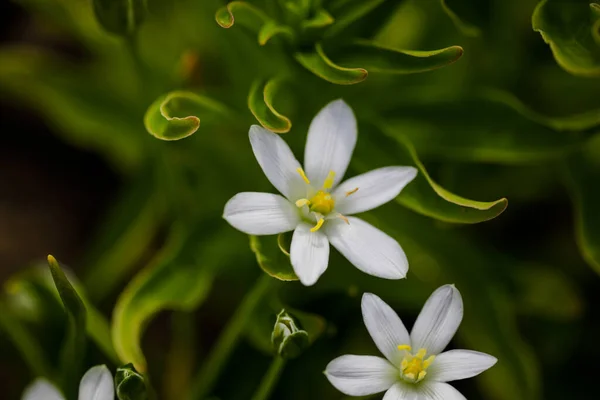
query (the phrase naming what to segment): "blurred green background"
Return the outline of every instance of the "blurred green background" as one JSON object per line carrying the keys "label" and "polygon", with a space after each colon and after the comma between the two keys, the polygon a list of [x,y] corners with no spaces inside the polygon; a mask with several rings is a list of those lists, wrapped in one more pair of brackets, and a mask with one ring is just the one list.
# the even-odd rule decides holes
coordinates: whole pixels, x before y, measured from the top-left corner
{"label": "blurred green background", "polygon": [[[283,307],[294,310],[315,342],[298,358],[287,362],[271,399],[344,399],[321,374],[328,362],[341,354],[378,354],[361,320],[360,295],[368,290],[390,303],[410,327],[429,293],[442,284],[455,282],[465,301],[465,319],[451,346],[488,352],[500,360],[495,367],[475,379],[454,384],[468,399],[594,399],[599,321],[600,220],[600,102],[600,6],[577,0],[402,0],[248,1],[269,17],[258,22],[248,10],[233,10],[237,23],[225,30],[214,20],[218,9],[226,21],[225,1],[148,1],[148,13],[132,32],[106,32],[95,19],[91,0],[16,0],[3,6],[0,45],[0,95],[2,138],[0,149],[0,376],[4,398],[15,399],[36,375],[60,382],[69,367],[60,357],[68,322],[43,260],[49,252],[58,258],[87,305],[89,344],[81,355],[85,367],[105,362],[113,372],[118,365],[132,362],[146,374],[159,399],[250,399],[274,357],[269,342],[276,314]],[[273,237],[259,238],[260,250],[221,218],[224,202],[240,191],[273,191],[254,159],[246,134],[251,123],[279,128],[300,160],[309,122],[322,106],[341,97],[356,111],[360,136],[348,176],[384,165],[416,165],[420,176],[395,200],[364,217],[398,240],[407,253],[411,269],[405,281],[387,281],[364,275],[333,251],[327,271],[313,288],[271,278],[258,266],[255,250],[264,269],[277,276],[291,267]],[[177,117],[192,117],[187,139],[167,141],[156,138],[178,132],[158,109],[159,104]],[[437,54],[384,51],[371,43],[397,50],[443,50]],[[373,41],[362,47],[353,42],[356,38]],[[262,92],[267,81],[276,92]]]}

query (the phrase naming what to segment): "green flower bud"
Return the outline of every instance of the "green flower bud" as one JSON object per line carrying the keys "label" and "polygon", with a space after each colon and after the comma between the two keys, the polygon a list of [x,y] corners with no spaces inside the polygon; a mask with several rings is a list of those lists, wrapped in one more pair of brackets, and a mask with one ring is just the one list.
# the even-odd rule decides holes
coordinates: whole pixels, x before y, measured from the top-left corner
{"label": "green flower bud", "polygon": [[283,358],[289,359],[298,357],[310,344],[308,333],[304,330],[302,330],[292,316],[282,309],[278,316],[272,333],[271,340],[276,353]]}
{"label": "green flower bud", "polygon": [[134,367],[132,363],[130,363],[118,368],[115,375],[115,383],[118,400],[148,400],[148,393],[144,378]]}

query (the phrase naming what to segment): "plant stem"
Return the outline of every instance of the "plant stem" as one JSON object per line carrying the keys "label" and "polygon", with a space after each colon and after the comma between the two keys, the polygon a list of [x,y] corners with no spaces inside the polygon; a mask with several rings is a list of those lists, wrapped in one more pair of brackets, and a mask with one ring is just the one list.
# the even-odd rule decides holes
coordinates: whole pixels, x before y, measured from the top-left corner
{"label": "plant stem", "polygon": [[264,273],[257,281],[252,288],[245,296],[237,309],[222,332],[204,364],[197,375],[189,397],[190,400],[202,400],[208,395],[235,346],[248,321],[251,317],[256,306],[267,292],[270,287],[273,280],[274,279]]}
{"label": "plant stem", "polygon": [[272,391],[275,387],[280,377],[286,362],[284,358],[276,356],[273,360],[268,370],[264,376],[258,389],[253,396],[251,400],[268,400],[270,395]]}

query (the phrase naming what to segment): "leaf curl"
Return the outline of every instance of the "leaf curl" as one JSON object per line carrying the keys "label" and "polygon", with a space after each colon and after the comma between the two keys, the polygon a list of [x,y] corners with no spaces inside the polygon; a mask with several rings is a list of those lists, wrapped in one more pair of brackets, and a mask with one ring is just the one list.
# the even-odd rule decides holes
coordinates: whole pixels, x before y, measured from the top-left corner
{"label": "leaf curl", "polygon": [[590,4],[588,0],[575,0],[571,1],[555,0],[542,0],[537,6],[532,16],[532,26],[535,31],[539,32],[544,40],[550,47],[557,63],[565,70],[574,75],[590,77],[600,76],[600,45],[596,40],[598,36],[598,28],[600,28],[600,15],[598,3]]}
{"label": "leaf curl", "polygon": [[320,43],[316,43],[314,51],[302,52],[295,53],[296,60],[307,69],[316,75],[329,82],[341,85],[350,85],[362,82],[367,78],[368,72],[363,68],[347,68],[337,65],[326,56]]}
{"label": "leaf curl", "polygon": [[248,98],[248,106],[251,112],[264,128],[276,133],[287,133],[291,128],[292,124],[289,118],[279,113],[273,106],[273,100],[283,80],[279,78],[274,78],[265,83],[265,80],[260,79],[255,81],[252,86]]}
{"label": "leaf curl", "polygon": [[155,137],[162,140],[171,141],[183,139],[191,135],[197,131],[200,126],[200,114],[211,115],[223,115],[227,113],[227,109],[221,104],[207,97],[198,95],[187,91],[174,91],[163,95],[156,99],[148,109],[144,117],[144,124],[148,132]]}

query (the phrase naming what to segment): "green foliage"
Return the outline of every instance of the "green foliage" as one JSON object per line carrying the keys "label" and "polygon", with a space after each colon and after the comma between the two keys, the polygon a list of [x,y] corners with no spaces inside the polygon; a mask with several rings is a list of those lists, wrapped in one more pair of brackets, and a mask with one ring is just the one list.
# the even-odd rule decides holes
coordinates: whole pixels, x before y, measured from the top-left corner
{"label": "green foliage", "polygon": [[277,239],[267,236],[250,236],[250,248],[255,255],[257,262],[264,272],[277,279],[284,281],[295,281],[299,279],[294,272],[289,257],[289,246],[287,252],[283,253],[285,249],[280,246],[286,234],[281,234]]}
{"label": "green foliage", "polygon": [[265,83],[263,80],[258,80],[253,83],[248,99],[248,107],[252,113],[264,128],[277,133],[285,133],[289,131],[292,125],[290,120],[275,109],[272,104],[275,96],[282,82],[282,79],[272,79]]}
{"label": "green foliage", "polygon": [[76,388],[81,372],[81,367],[86,345],[86,310],[83,302],[67,278],[56,260],[53,256],[48,255],[48,263],[53,280],[64,306],[66,312],[68,316],[68,332],[61,351],[61,369],[63,373],[63,387],[69,393]]}
{"label": "green foliage", "polygon": [[592,77],[600,75],[600,44],[594,39],[598,34],[598,28],[600,21],[599,5],[585,0],[564,1],[560,0],[543,0],[538,5],[532,17],[533,29],[539,32],[550,47],[558,64],[567,71],[575,75]]}
{"label": "green foliage", "polygon": [[102,27],[107,31],[114,34],[122,36],[129,36],[135,33],[146,16],[147,8],[147,0],[93,0],[92,2],[95,15]]}

